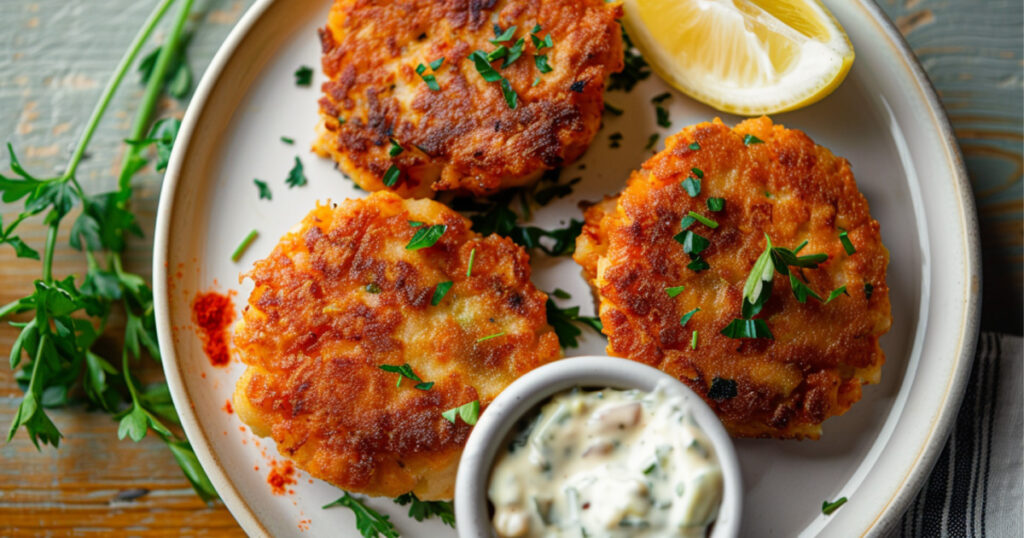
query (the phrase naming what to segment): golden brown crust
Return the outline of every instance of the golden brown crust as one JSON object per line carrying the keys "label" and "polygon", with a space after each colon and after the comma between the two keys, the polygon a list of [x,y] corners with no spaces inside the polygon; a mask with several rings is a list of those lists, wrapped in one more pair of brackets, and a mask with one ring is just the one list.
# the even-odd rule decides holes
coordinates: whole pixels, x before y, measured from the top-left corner
{"label": "golden brown crust", "polygon": [[[467,220],[440,204],[429,200],[408,201],[382,191],[362,200],[348,200],[336,207],[319,205],[246,275],[256,283],[234,338],[240,357],[249,367],[237,385],[234,400],[239,417],[259,435],[274,437],[279,450],[313,475],[350,491],[394,497],[413,490],[422,499],[451,498],[457,461],[471,428],[461,421],[454,425],[443,418],[441,412],[478,399],[484,408],[503,388],[520,375],[561,355],[556,336],[545,320],[545,295],[532,287],[527,253],[509,240],[493,235],[484,239],[471,231]],[[447,230],[434,246],[414,251],[404,249],[416,230],[408,221],[447,225]],[[423,381],[436,383],[430,390],[417,390],[408,378],[397,388],[398,374],[381,371],[379,364],[402,365],[408,362]],[[455,282],[438,306],[430,305],[437,283]],[[472,276],[465,276],[473,249]],[[477,339],[501,332],[505,335],[483,341]]]}
{"label": "golden brown crust", "polygon": [[[320,101],[321,119],[314,151],[331,158],[362,188],[373,191],[387,188],[381,179],[393,163],[402,173],[393,190],[403,196],[430,197],[439,190],[455,190],[481,195],[535,181],[544,170],[560,167],[580,157],[600,126],[605,78],[622,67],[622,40],[616,19],[621,16],[621,5],[600,0],[485,0],[468,2],[453,0],[405,0],[379,3],[366,0],[336,0],[321,35],[324,71],[329,78]],[[499,60],[493,64],[519,96],[515,110],[507,106],[498,82],[484,82],[469,56],[474,50],[492,51],[495,21],[504,30],[516,24],[515,39],[525,38],[522,56],[503,70]],[[542,49],[554,71],[543,75],[534,64],[536,49],[528,34],[539,23],[539,38],[551,34],[554,46]],[[435,74],[440,90],[432,92],[415,69],[443,57],[444,61]],[[391,136],[407,149],[393,159],[388,153]]]}
{"label": "golden brown crust", "polygon": [[[773,125],[767,117],[744,121],[731,131],[719,121],[692,126],[667,140],[667,147],[632,174],[622,195],[586,209],[586,223],[574,256],[599,297],[600,316],[609,339],[608,352],[659,367],[706,396],[714,377],[736,380],[738,396],[718,402],[706,397],[733,435],[787,438],[818,438],[822,420],[845,412],[860,396],[862,383],[877,383],[885,356],[877,340],[892,324],[885,275],[889,256],[881,241],[879,227],[858,189],[847,161],[814,144],[804,133]],[[810,241],[801,254],[826,253],[830,257],[819,269],[804,271],[812,289],[823,295],[845,284],[848,293],[825,305],[812,299],[798,304],[787,279],[776,273],[772,295],[759,317],[766,320],[775,339],[730,339],[719,332],[739,315],[745,278],[765,246],[765,232],[776,246],[794,248],[804,240]],[[680,231],[680,219],[691,210],[711,217],[721,225],[715,231],[698,223],[692,228],[711,242],[702,254],[711,268],[697,273],[687,268],[690,258],[672,237]],[[696,167],[705,173],[700,194],[692,199],[680,185]],[[839,228],[846,229],[857,252],[847,256],[839,239]],[[724,197],[725,211],[712,214],[705,205],[708,197]],[[683,285],[686,289],[676,297],[669,297],[664,288]],[[743,136],[749,133],[765,141],[745,146]],[[683,328],[679,319],[698,306],[699,310]],[[698,331],[698,350],[691,350],[692,331]],[[869,300],[864,283],[874,286]],[[699,150],[688,147],[697,141]]]}

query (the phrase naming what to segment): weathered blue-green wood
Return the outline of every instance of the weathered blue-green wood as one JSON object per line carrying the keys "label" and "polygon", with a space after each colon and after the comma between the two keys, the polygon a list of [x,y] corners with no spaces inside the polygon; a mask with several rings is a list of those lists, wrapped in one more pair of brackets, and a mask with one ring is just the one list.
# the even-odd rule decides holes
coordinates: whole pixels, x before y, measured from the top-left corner
{"label": "weathered blue-green wood", "polygon": [[[926,69],[948,111],[962,147],[977,199],[982,226],[985,273],[984,327],[1019,333],[1022,327],[1021,303],[1024,260],[1024,193],[1022,156],[1024,91],[1024,4],[1019,0],[878,0],[880,6],[896,21]],[[149,439],[137,444],[116,441],[116,424],[104,416],[71,409],[54,413],[59,426],[69,436],[61,450],[36,452],[21,433],[11,445],[0,445],[0,535],[37,535],[41,526],[63,534],[73,529],[146,535],[239,532],[223,507],[205,508],[196,500],[162,445]],[[12,141],[27,168],[44,173],[62,167],[102,86],[155,0],[2,0],[0,8],[0,142]],[[80,177],[91,192],[112,188],[122,152],[121,142],[143,90],[133,80],[123,88],[91,147],[92,158],[80,167]],[[198,76],[250,0],[197,0],[198,14],[191,20],[196,31],[189,48],[190,63]],[[149,274],[150,238],[159,178],[148,172],[139,178],[137,208],[148,237],[133,244],[125,260],[133,270]],[[38,275],[38,263],[15,260],[7,246],[0,248],[0,305],[23,294]],[[9,372],[0,367],[0,427],[9,423],[21,394]],[[66,236],[55,257],[55,273],[64,275],[84,269],[79,254],[66,247]],[[131,503],[110,503],[118,491],[141,487],[153,492]],[[39,246],[43,241],[42,227],[26,227],[23,239]],[[0,349],[10,348],[15,332],[0,326]],[[163,114],[181,115],[182,104],[166,100]],[[9,220],[16,209],[0,204],[0,215]],[[160,376],[153,366],[145,372],[150,376]],[[7,158],[1,156],[0,168],[6,168]]]}

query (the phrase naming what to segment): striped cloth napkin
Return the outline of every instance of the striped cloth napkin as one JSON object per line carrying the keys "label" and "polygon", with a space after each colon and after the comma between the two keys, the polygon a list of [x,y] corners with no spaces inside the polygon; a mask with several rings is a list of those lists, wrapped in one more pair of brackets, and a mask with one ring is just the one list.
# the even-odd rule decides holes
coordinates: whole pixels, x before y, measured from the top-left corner
{"label": "striped cloth napkin", "polygon": [[1024,537],[1024,507],[1022,457],[1024,453],[1024,405],[1022,381],[1022,339],[1016,336],[981,333],[975,360],[960,410],[950,436],[929,477],[897,526],[889,533],[889,537]]}

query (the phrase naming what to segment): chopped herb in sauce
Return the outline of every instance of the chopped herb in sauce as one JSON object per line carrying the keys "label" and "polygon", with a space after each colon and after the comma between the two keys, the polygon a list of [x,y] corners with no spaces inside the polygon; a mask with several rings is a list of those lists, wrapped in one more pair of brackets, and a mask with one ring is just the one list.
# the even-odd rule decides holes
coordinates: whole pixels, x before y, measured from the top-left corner
{"label": "chopped herb in sauce", "polygon": [[604,111],[612,115],[617,116],[621,116],[624,112],[623,110],[605,101],[604,104]]}
{"label": "chopped herb in sauce", "polygon": [[647,63],[639,52],[635,48],[624,28],[622,28],[624,68],[620,72],[611,74],[609,78],[608,91],[614,91],[618,90],[627,92],[631,91],[640,81],[647,79],[650,75],[651,71]]}

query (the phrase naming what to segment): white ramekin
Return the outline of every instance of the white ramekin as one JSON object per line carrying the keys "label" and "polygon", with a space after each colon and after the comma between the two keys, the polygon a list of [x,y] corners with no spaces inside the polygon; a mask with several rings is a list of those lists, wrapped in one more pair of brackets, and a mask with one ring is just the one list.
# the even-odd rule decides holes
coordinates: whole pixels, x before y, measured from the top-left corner
{"label": "white ramekin", "polygon": [[691,409],[695,420],[711,440],[723,472],[724,486],[722,503],[710,538],[732,538],[738,535],[742,505],[741,473],[732,441],[715,414],[697,394],[676,379],[654,368],[630,360],[600,356],[587,356],[560,360],[535,369],[513,382],[488,406],[471,433],[459,464],[455,493],[455,507],[458,535],[464,537],[495,537],[489,515],[487,494],[489,477],[495,456],[520,418],[536,409],[537,405],[555,394],[573,387],[654,390],[659,381],[668,380],[667,389],[684,397]]}

